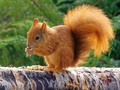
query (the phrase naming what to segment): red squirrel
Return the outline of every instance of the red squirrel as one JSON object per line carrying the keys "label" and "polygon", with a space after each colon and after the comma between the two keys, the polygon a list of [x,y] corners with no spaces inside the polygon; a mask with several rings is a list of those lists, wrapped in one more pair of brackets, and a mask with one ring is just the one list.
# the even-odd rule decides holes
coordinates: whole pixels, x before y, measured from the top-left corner
{"label": "red squirrel", "polygon": [[50,27],[45,23],[47,22],[39,22],[38,18],[34,19],[33,23],[31,27],[27,33],[27,41],[26,54],[27,56],[31,56],[32,54],[36,54],[40,56],[44,56],[45,57],[45,61],[47,65],[48,68],[59,69],[64,69],[68,67],[73,67],[78,65],[79,64],[83,64],[88,57],[90,53],[91,50],[94,50],[94,56],[97,57],[98,57],[103,53],[107,52],[109,48],[109,41],[113,39],[114,38],[114,34],[113,32],[111,23],[109,18],[104,14],[102,10],[96,7],[88,5],[81,5],[83,6],[78,6],[73,9],[68,11],[68,12],[64,17],[64,25],[60,25],[52,27]]}

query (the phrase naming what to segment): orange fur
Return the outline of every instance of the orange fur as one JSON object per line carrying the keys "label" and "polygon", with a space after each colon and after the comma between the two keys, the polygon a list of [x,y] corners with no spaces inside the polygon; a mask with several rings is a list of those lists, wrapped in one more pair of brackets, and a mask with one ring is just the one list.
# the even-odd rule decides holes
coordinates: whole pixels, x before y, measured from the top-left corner
{"label": "orange fur", "polygon": [[80,6],[79,6],[74,9],[68,11],[67,15],[65,15],[64,20],[64,24],[72,29],[73,36],[75,40],[75,64],[84,63],[84,61],[89,55],[91,49],[95,50],[94,51],[94,55],[98,57],[102,54],[101,53],[107,52],[109,48],[109,40],[113,39],[114,37],[112,28],[110,20],[107,17],[102,11],[102,10],[97,8],[93,6],[86,5]]}
{"label": "orange fur", "polygon": [[61,69],[72,66],[75,66],[79,64],[82,64],[84,61],[89,55],[91,49],[93,49],[95,54],[95,56],[99,57],[101,53],[108,51],[109,47],[109,40],[113,39],[113,33],[110,20],[109,20],[103,12],[99,9],[95,7],[86,5],[82,5],[84,6],[79,6],[74,9],[71,10],[65,15],[64,20],[64,24],[66,25],[61,25],[50,28],[51,27],[47,26],[45,22],[43,23],[39,22],[38,19],[35,19],[32,26],[28,32],[27,35],[27,43],[26,54],[29,55],[35,54],[46,57],[45,58],[45,61],[49,68],[57,68]]}

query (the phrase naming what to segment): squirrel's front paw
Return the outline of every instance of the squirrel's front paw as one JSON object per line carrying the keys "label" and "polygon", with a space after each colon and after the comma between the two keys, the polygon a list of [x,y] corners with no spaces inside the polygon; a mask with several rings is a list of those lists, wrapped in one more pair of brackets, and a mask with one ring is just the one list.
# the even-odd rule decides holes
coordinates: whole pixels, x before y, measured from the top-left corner
{"label": "squirrel's front paw", "polygon": [[33,53],[33,49],[28,47],[25,48],[26,56],[31,56]]}

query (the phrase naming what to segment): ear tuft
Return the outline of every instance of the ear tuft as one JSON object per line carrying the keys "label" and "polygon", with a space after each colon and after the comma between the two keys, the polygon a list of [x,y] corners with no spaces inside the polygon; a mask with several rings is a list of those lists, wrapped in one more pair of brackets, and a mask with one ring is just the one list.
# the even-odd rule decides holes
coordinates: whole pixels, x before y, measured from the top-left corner
{"label": "ear tuft", "polygon": [[41,28],[43,31],[44,33],[46,29],[46,22],[44,21]]}
{"label": "ear tuft", "polygon": [[33,22],[33,26],[35,26],[39,21],[38,17],[37,19],[36,17]]}
{"label": "ear tuft", "polygon": [[46,22],[44,21],[42,25],[44,25],[46,28]]}

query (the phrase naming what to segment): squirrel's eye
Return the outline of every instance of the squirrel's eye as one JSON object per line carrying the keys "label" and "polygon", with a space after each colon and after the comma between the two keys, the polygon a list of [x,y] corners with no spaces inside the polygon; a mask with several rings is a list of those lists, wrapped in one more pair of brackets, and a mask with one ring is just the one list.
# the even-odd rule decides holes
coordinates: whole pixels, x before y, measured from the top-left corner
{"label": "squirrel's eye", "polygon": [[37,36],[36,35],[35,40],[37,40],[41,37]]}

